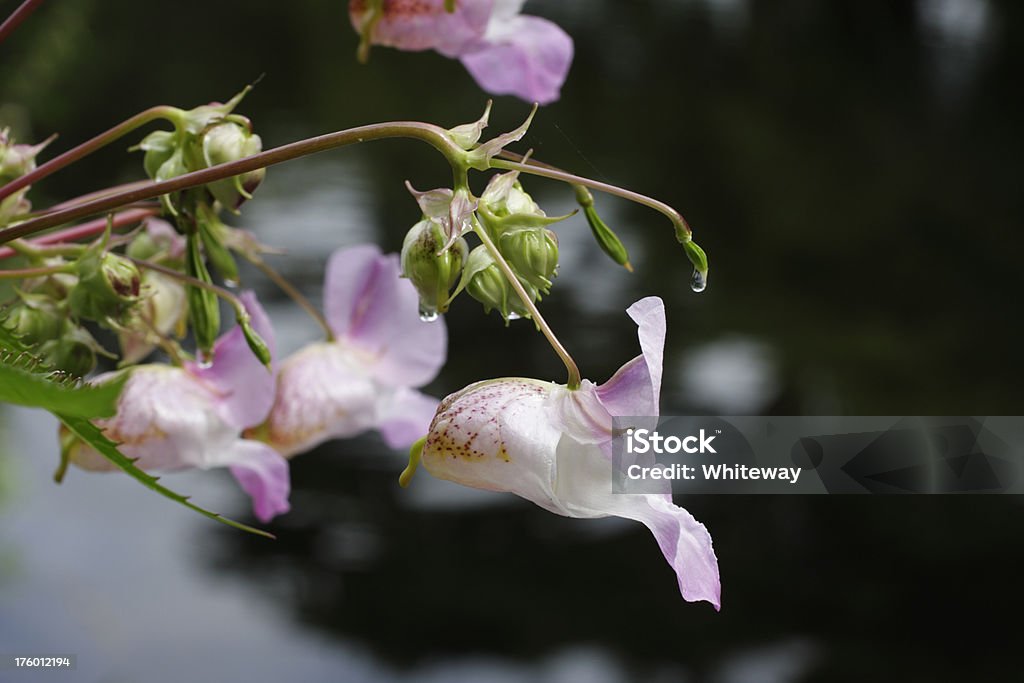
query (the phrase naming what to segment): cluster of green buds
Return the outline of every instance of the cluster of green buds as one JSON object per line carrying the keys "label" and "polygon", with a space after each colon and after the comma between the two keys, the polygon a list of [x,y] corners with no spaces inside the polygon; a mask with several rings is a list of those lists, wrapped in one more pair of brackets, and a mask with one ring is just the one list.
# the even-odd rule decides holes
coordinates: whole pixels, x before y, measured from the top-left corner
{"label": "cluster of green buds", "polygon": [[[146,136],[136,148],[145,152],[144,168],[151,179],[161,181],[191,172],[244,158],[262,151],[261,138],[252,132],[250,119],[232,112],[249,90],[247,88],[226,103],[205,105],[187,111],[168,107],[167,117],[174,125],[174,131],[155,131]],[[165,209],[174,216],[182,209],[188,210],[198,201],[217,201],[222,209],[234,212],[248,199],[263,180],[266,171],[262,169],[213,182],[205,186],[206,197],[193,192],[163,198]]]}
{"label": "cluster of green buds", "polygon": [[[0,187],[36,169],[36,156],[49,144],[50,139],[37,145],[15,144],[7,128],[0,130]],[[26,196],[30,188],[24,187],[0,201],[0,227],[6,226],[12,221],[31,212],[31,204]]]}

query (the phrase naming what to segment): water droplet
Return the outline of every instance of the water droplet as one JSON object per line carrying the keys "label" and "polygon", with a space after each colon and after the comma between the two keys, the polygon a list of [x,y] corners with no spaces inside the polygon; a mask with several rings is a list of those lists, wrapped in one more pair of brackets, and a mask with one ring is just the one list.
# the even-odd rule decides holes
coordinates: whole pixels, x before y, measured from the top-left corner
{"label": "water droplet", "polygon": [[230,279],[225,279],[224,282],[225,287],[232,289],[237,289],[240,283],[236,280]]}
{"label": "water droplet", "polygon": [[512,320],[518,320],[522,318],[523,317],[519,314],[515,312],[509,312],[507,316],[507,320],[511,321]]}
{"label": "water droplet", "polygon": [[439,316],[436,308],[421,304],[419,308],[419,316],[422,322],[433,322],[437,320]]}
{"label": "water droplet", "polygon": [[691,289],[695,292],[699,293],[705,291],[707,284],[707,273],[694,269],[691,281]]}
{"label": "water droplet", "polygon": [[200,369],[210,369],[213,365],[213,358],[212,354],[203,353],[201,352],[199,356],[199,362],[198,364]]}

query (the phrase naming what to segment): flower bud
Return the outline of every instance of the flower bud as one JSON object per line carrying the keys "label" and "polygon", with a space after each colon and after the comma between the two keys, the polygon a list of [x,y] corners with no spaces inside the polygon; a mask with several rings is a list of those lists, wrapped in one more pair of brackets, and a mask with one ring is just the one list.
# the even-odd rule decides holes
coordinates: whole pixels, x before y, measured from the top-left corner
{"label": "flower bud", "polygon": [[690,239],[683,243],[684,249],[694,268],[691,280],[691,289],[696,292],[703,292],[707,285],[708,263],[706,255],[703,249]]}
{"label": "flower bud", "polygon": [[422,220],[411,228],[404,240],[401,255],[402,276],[410,279],[419,294],[421,315],[430,316],[447,311],[449,303],[449,291],[459,280],[469,247],[464,238],[458,238],[448,249],[444,249],[445,236],[440,224],[431,220]]}
{"label": "flower bud", "polygon": [[[226,121],[213,126],[202,135],[203,159],[208,167],[239,160],[253,155],[262,151],[261,138],[236,122]],[[265,176],[265,169],[259,169],[241,175],[216,181],[207,186],[212,195],[218,200],[223,207],[231,211],[236,211],[243,202],[250,198]]]}
{"label": "flower bud", "polygon": [[154,334],[165,336],[175,332],[179,337],[184,335],[184,323],[187,311],[185,289],[179,280],[153,270],[145,270],[142,274],[142,284],[139,304],[133,310],[134,315],[124,324],[124,329],[119,331],[119,340],[122,353],[122,364],[132,364],[142,360],[155,348],[151,340]]}
{"label": "flower bud", "polygon": [[72,290],[69,299],[70,308],[77,316],[97,321],[104,321],[109,318],[120,319],[138,300],[142,278],[135,264],[123,256],[97,249],[89,251],[79,260],[77,269],[79,280]]}
{"label": "flower bud", "polygon": [[549,293],[553,278],[557,275],[559,254],[557,237],[554,232],[545,228],[528,228],[505,233],[501,236],[499,244],[500,251],[520,278],[545,294]]}
{"label": "flower bud", "polygon": [[67,315],[53,298],[40,294],[18,292],[20,301],[6,310],[6,317],[2,323],[5,328],[28,345],[32,346],[57,337]]}
{"label": "flower bud", "polygon": [[[484,305],[485,312],[489,313],[492,308],[497,309],[506,322],[512,319],[530,317],[529,311],[486,247],[481,244],[471,252],[466,263],[466,291],[475,299]],[[532,301],[536,301],[539,292],[533,286],[521,280],[520,281]]]}
{"label": "flower bud", "polygon": [[15,144],[9,134],[9,129],[0,129],[0,185],[20,177],[36,169],[35,157],[50,143],[51,139],[37,145]]}
{"label": "flower bud", "polygon": [[104,351],[88,331],[69,320],[64,320],[58,336],[50,339],[37,347],[40,357],[49,365],[55,369],[63,371],[77,377],[83,376],[94,370],[96,363],[96,351]]}
{"label": "flower bud", "polygon": [[629,257],[626,248],[619,238],[604,222],[596,212],[592,198],[589,203],[580,203],[583,207],[585,216],[591,229],[592,234],[600,247],[614,262],[632,272],[633,268],[629,261]]}

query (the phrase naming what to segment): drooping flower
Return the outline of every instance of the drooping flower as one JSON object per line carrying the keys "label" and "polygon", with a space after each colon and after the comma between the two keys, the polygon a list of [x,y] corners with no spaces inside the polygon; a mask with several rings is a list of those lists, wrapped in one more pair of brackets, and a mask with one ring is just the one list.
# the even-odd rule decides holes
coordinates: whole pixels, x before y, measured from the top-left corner
{"label": "drooping flower", "polygon": [[371,43],[412,51],[433,49],[446,56],[460,59],[481,88],[493,94],[510,94],[531,102],[546,104],[557,100],[572,61],[573,41],[560,27],[547,19],[520,14],[525,0],[455,0],[455,12],[446,12],[444,0],[380,0],[379,11],[372,0],[350,0],[350,16],[353,26]]}
{"label": "drooping flower", "polygon": [[447,335],[443,320],[427,322],[420,319],[418,293],[409,281],[400,278],[400,264],[396,254],[383,255],[374,244],[338,250],[329,260],[325,278],[325,316],[335,339],[307,346],[284,361],[279,371],[276,400],[265,425],[256,431],[283,455],[291,456],[332,438],[350,437],[370,429],[378,429],[390,447],[407,447],[427,429],[438,401],[415,390],[434,378],[446,359]]}
{"label": "drooping flower", "polygon": [[[155,364],[135,366],[119,398],[117,414],[112,418],[96,421],[97,426],[143,469],[169,471],[193,468],[228,467],[242,489],[252,497],[254,514],[263,522],[289,510],[290,479],[287,461],[276,451],[264,443],[239,437],[243,429],[262,423],[273,404],[275,377],[252,353],[240,327],[236,326],[216,341],[210,366],[190,362],[181,367]],[[116,469],[109,461],[90,447],[82,443],[74,445],[69,453],[72,462],[86,470],[104,471]],[[263,310],[251,292],[241,295],[255,329],[272,350],[274,345],[273,331]]]}
{"label": "drooping flower", "polygon": [[481,489],[514,493],[556,514],[580,518],[616,516],[641,522],[649,528],[676,574],[682,596],[689,601],[705,600],[720,608],[720,585],[717,561],[708,531],[685,510],[674,505],[670,493],[650,494],[613,493],[611,452],[612,420],[615,416],[658,416],[666,322],[663,302],[655,296],[634,303],[627,311],[638,325],[642,354],[622,366],[610,380],[599,386],[585,380],[578,390],[538,380],[522,378],[490,380],[476,383],[442,400],[419,455],[423,465],[433,476]]}

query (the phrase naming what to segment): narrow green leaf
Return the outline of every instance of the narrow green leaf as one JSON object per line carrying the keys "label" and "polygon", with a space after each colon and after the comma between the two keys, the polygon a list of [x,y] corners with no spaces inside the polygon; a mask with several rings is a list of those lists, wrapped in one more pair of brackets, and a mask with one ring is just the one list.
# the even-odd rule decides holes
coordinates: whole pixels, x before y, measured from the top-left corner
{"label": "narrow green leaf", "polygon": [[102,384],[92,385],[59,371],[52,370],[43,362],[28,352],[16,353],[0,348],[0,401],[26,406],[44,408],[51,411],[78,417],[90,418],[109,417],[115,414],[118,398],[127,378],[126,373]]}
{"label": "narrow green leaf", "polygon": [[159,484],[157,478],[145,472],[136,466],[133,460],[120,452],[116,444],[106,437],[101,430],[87,420],[79,417],[56,414],[65,426],[79,438],[109,460],[115,465],[147,487],[176,502],[206,517],[240,530],[273,539],[276,537],[265,531],[235,521],[216,513],[209,511],[190,502],[188,497],[174,492]]}

